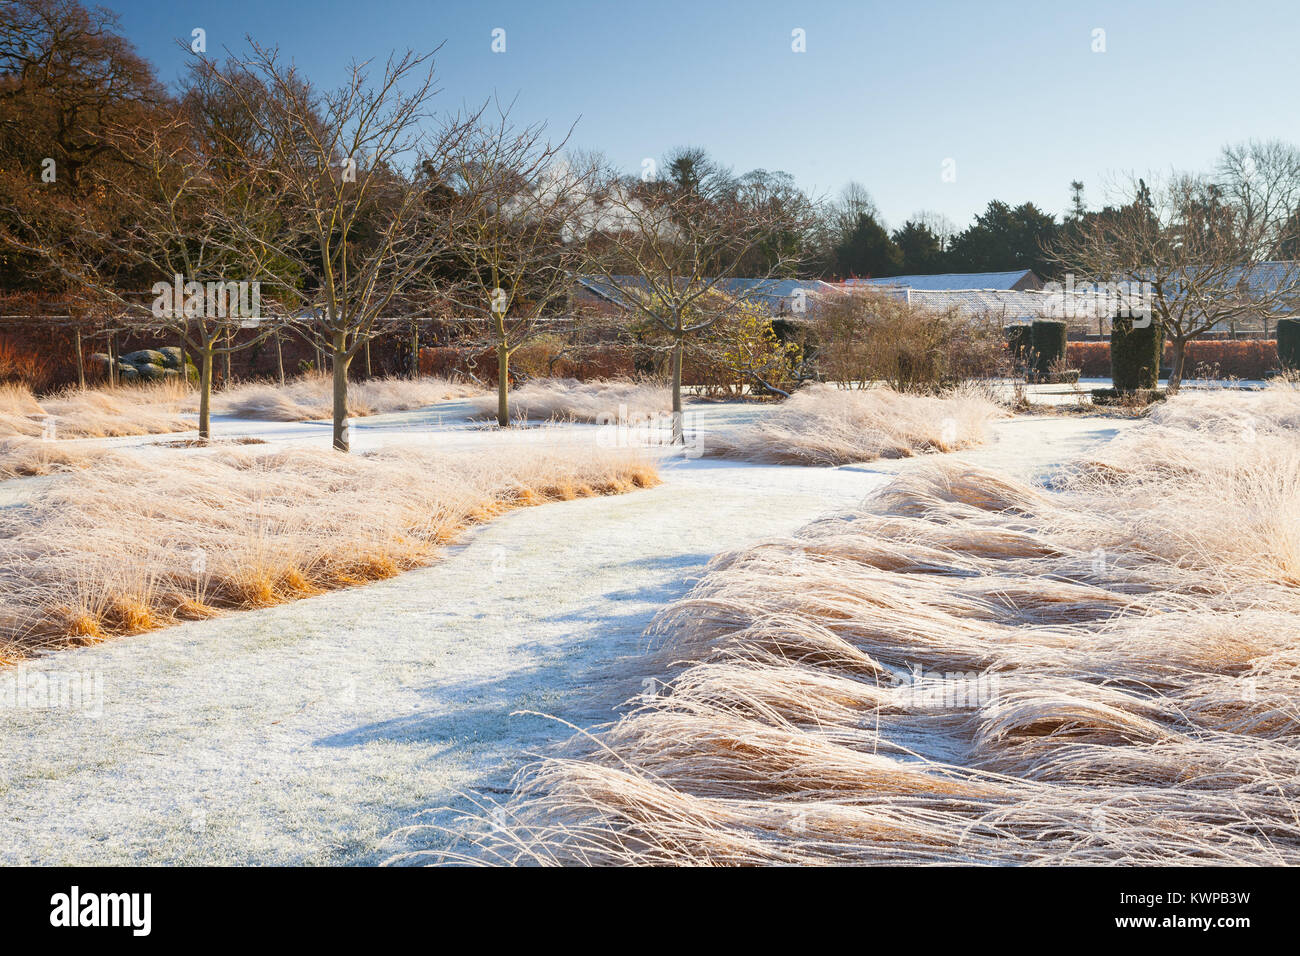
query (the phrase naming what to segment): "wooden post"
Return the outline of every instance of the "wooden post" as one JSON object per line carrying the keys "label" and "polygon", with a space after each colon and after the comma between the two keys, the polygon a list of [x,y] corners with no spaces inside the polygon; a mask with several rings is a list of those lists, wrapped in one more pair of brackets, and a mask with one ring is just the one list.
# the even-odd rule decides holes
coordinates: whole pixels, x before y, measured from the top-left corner
{"label": "wooden post", "polygon": [[188,359],[186,347],[185,335],[182,331],[179,338],[180,372],[182,380],[188,388],[189,385],[188,374]]}
{"label": "wooden post", "polygon": [[116,332],[111,330],[108,339],[109,373],[109,383],[110,387],[114,387],[118,384],[117,379]]}
{"label": "wooden post", "polygon": [[411,323],[411,379],[418,380],[420,373],[420,364],[419,331],[418,320],[413,319]]}
{"label": "wooden post", "polygon": [[225,378],[224,387],[228,388],[231,386],[232,374],[233,329],[228,328],[226,332],[225,367]]}
{"label": "wooden post", "polygon": [[77,366],[79,387],[83,390],[86,388],[86,384],[84,358],[80,327],[76,326],[74,330],[75,342],[75,350]]}
{"label": "wooden post", "polygon": [[366,372],[367,379],[372,378],[373,376],[371,358],[371,344],[369,336],[365,342],[364,350],[365,354]]}
{"label": "wooden post", "polygon": [[277,366],[279,378],[279,382],[282,387],[286,384],[281,338],[278,329],[274,334],[277,358]]}

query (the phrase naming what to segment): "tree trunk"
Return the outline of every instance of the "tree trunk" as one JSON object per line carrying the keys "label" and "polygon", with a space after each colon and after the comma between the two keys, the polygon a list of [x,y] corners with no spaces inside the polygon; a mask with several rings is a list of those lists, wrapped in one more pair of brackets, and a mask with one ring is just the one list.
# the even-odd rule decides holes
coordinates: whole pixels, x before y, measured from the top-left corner
{"label": "tree trunk", "polygon": [[108,368],[109,382],[110,387],[114,387],[118,384],[117,375],[116,333],[110,333],[108,341],[108,348],[109,364]]}
{"label": "tree trunk", "polygon": [[225,369],[225,376],[224,387],[230,387],[232,383],[232,362],[233,340],[233,332],[228,330],[226,334]]}
{"label": "tree trunk", "polygon": [[279,381],[282,388],[286,383],[282,347],[282,343],[280,334],[278,331],[274,333],[277,358],[277,366]]}
{"label": "tree trunk", "polygon": [[509,417],[508,394],[509,352],[507,346],[503,343],[499,343],[497,347],[498,355],[498,426],[503,427],[508,427],[510,423]]}
{"label": "tree trunk", "polygon": [[368,380],[373,377],[371,354],[371,346],[370,339],[367,338],[364,345],[365,357],[366,376]]}
{"label": "tree trunk", "polygon": [[214,355],[214,350],[209,342],[209,346],[200,352],[200,377],[199,386],[200,390],[199,413],[199,436],[201,440],[207,442],[210,438],[210,416]]}
{"label": "tree trunk", "polygon": [[345,453],[350,451],[350,444],[347,401],[348,381],[347,376],[351,357],[347,354],[345,333],[340,332],[335,334],[332,342],[333,350],[332,362],[333,370],[333,447],[337,450]]}
{"label": "tree trunk", "polygon": [[685,444],[684,437],[682,395],[682,372],[684,341],[683,337],[678,336],[672,354],[671,377],[672,399],[672,444]]}
{"label": "tree trunk", "polygon": [[1167,385],[1167,391],[1174,394],[1180,389],[1185,359],[1186,340],[1182,338],[1174,338],[1171,343],[1171,370]]}
{"label": "tree trunk", "polygon": [[83,350],[81,333],[79,327],[75,331],[75,348],[79,386],[83,391],[86,387],[85,370]]}

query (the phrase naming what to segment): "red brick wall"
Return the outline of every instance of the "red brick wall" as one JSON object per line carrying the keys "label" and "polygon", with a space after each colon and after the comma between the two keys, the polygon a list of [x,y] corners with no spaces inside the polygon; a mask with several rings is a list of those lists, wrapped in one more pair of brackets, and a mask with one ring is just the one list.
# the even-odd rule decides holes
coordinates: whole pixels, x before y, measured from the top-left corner
{"label": "red brick wall", "polygon": [[[77,382],[74,333],[69,326],[50,324],[26,324],[9,320],[0,331],[0,382],[20,382],[41,393]],[[409,335],[396,328],[372,340],[370,345],[371,367],[374,375],[406,374],[408,370]],[[269,339],[234,352],[231,357],[231,373],[235,379],[272,378],[278,376],[275,340]],[[318,358],[315,348],[296,334],[281,334],[284,369],[288,376],[297,375],[307,364],[316,365]],[[129,334],[118,333],[114,348],[119,355],[138,350],[181,345],[179,335],[146,333]],[[95,379],[97,366],[88,359],[93,353],[109,351],[107,335],[83,332],[82,343],[87,366],[88,382]],[[354,378],[363,377],[367,368],[363,351],[353,361],[351,372]],[[226,358],[219,354],[213,364],[218,383],[225,378]],[[236,333],[236,341],[248,342],[256,337],[256,331],[244,330]]]}

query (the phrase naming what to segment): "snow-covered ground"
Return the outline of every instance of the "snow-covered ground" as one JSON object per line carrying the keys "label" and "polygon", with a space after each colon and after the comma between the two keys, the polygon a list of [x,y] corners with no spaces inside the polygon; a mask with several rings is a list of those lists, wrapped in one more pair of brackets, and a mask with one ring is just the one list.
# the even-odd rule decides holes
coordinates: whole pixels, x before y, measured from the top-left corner
{"label": "snow-covered ground", "polygon": [[[714,554],[795,530],[819,514],[856,501],[917,459],[827,469],[756,465],[676,457],[665,460],[661,487],[624,496],[559,503],[513,512],[477,530],[436,565],[379,583],[254,612],[239,613],[50,656],[20,669],[26,677],[83,675],[91,699],[78,708],[38,709],[0,704],[0,798],[5,816],[0,863],[88,864],[263,863],[302,864],[376,863],[408,845],[386,837],[431,807],[465,805],[464,792],[500,794],[517,768],[571,730],[555,720],[515,712],[539,711],[579,725],[599,722],[641,686],[642,631],[656,610],[683,593]],[[995,424],[993,442],[955,456],[1025,474],[1040,474],[1131,425],[1133,420],[1076,415],[1013,418]],[[422,441],[467,451],[489,444],[597,436],[596,425],[500,432],[467,422],[465,402],[448,402],[433,408],[353,421],[351,433],[356,449]],[[255,436],[273,443],[329,443],[328,425],[216,420],[216,436]],[[697,403],[687,424],[706,443],[709,431],[765,413],[763,407]],[[143,445],[160,438],[114,439],[103,444]],[[21,483],[0,483],[9,504]]]}
{"label": "snow-covered ground", "polygon": [[[1076,383],[1028,385],[1018,380],[998,380],[992,384],[993,391],[1005,400],[1010,400],[1015,396],[1017,388],[1022,389],[1024,397],[1032,404],[1049,405],[1090,405],[1092,401],[1091,392],[1095,389],[1109,389],[1114,385],[1109,378],[1082,378]],[[1245,391],[1257,391],[1266,387],[1267,383],[1256,380],[1237,380],[1229,383],[1222,380],[1198,379],[1183,379],[1182,388],[1195,391],[1230,388]],[[1158,384],[1159,389],[1167,387],[1167,380],[1161,379]]]}

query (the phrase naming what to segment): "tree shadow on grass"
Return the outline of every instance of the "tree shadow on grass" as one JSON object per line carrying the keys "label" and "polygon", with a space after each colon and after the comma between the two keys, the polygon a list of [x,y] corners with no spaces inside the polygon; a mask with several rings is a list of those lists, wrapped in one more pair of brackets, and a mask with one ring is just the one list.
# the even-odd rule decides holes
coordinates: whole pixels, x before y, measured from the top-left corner
{"label": "tree shadow on grass", "polygon": [[[414,713],[354,727],[316,739],[313,746],[346,748],[382,742],[445,744],[431,753],[441,755],[460,750],[513,752],[517,749],[535,748],[565,739],[574,732],[559,720],[585,726],[610,720],[628,699],[641,692],[652,677],[644,632],[659,608],[687,594],[713,554],[694,553],[624,562],[628,582],[651,572],[682,571],[666,583],[661,576],[644,586],[613,589],[581,609],[536,618],[536,628],[543,633],[560,623],[574,635],[562,644],[529,644],[530,662],[489,676],[431,681],[416,691],[429,706]],[[520,714],[531,710],[551,717]],[[618,605],[628,605],[628,611],[619,614]]]}

